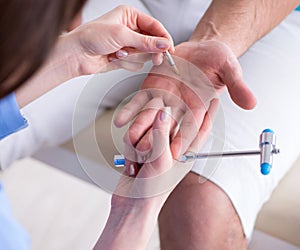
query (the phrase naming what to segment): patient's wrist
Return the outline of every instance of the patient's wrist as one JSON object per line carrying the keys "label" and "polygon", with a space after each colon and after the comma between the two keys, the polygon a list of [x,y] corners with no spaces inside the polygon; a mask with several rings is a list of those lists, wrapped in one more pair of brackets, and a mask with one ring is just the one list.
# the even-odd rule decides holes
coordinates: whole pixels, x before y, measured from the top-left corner
{"label": "patient's wrist", "polygon": [[253,20],[249,16],[251,12],[248,5],[253,5],[251,4],[238,4],[238,1],[227,0],[229,1],[213,1],[211,5],[206,12],[198,24],[195,30],[190,38],[191,41],[195,41],[212,40],[219,41],[225,43],[234,53],[238,57],[242,55],[249,47],[256,38],[257,34],[251,30]]}
{"label": "patient's wrist", "polygon": [[247,50],[246,46],[247,45],[240,41],[240,40],[237,35],[232,35],[232,37],[221,34],[221,33],[216,26],[213,21],[204,21],[201,23],[201,27],[200,24],[197,29],[192,35],[189,40],[191,42],[196,42],[209,41],[209,40],[213,41],[217,41],[223,43],[229,47],[232,50],[236,57],[242,56],[241,55]]}

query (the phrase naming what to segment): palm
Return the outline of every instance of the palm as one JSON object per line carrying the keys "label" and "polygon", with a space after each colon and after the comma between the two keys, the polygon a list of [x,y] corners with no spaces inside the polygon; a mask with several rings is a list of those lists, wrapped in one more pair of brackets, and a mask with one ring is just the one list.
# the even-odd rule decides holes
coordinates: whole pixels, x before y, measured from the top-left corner
{"label": "palm", "polygon": [[[117,118],[117,125],[123,125],[137,115],[128,132],[129,143],[135,144],[140,151],[147,151],[151,146],[151,134],[149,131],[156,113],[162,106],[171,106],[173,117],[173,137],[171,145],[173,156],[175,157],[184,152],[192,145],[200,146],[199,137],[204,138],[208,134],[210,119],[208,114],[210,110],[215,110],[215,104],[214,100],[227,86],[233,100],[240,106],[247,109],[252,107],[255,103],[255,100],[248,88],[244,85],[240,67],[237,60],[228,47],[213,41],[200,43],[189,42],[183,43],[176,47],[176,55],[175,60],[180,72],[180,77],[176,76],[166,62],[162,67],[154,67],[150,75],[147,77],[142,85],[142,90],[121,112]],[[178,132],[175,128],[180,122],[180,128]],[[139,105],[135,104],[139,101]]]}

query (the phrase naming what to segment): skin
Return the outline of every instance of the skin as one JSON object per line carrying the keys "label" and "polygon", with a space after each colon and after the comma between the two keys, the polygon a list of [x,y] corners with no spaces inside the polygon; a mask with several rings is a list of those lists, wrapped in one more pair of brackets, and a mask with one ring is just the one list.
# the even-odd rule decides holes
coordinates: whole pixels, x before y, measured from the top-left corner
{"label": "skin", "polygon": [[[107,71],[126,66],[122,63],[112,63],[119,51],[125,49],[135,53],[140,52],[149,52],[157,54],[151,59],[157,63],[161,57],[161,53],[167,50],[174,51],[172,38],[163,26],[155,19],[139,12],[131,7],[121,6],[103,16],[87,24],[78,27],[78,18],[70,27],[72,31],[60,37],[49,58],[37,73],[31,79],[15,92],[18,103],[21,108],[56,86],[68,80],[77,76]],[[131,198],[129,193],[125,196],[118,195],[133,190],[146,189],[143,181],[136,181],[140,178],[145,179],[159,176],[173,167],[173,161],[169,145],[169,140],[171,119],[167,112],[163,109],[157,116],[152,127],[155,132],[153,137],[155,149],[161,147],[161,151],[153,161],[143,164],[139,170],[131,178],[123,176],[112,199],[112,208],[105,228],[94,249],[141,249],[145,248],[152,232],[160,211],[168,196],[177,184],[190,169],[186,169],[178,178],[176,183],[172,184],[172,188],[149,198]],[[129,62],[131,69],[139,68],[149,57],[140,56]]]}
{"label": "skin", "polygon": [[[191,170],[192,164],[187,164],[177,163],[173,160],[170,145],[170,137],[172,120],[171,113],[171,109],[163,107],[157,113],[152,126],[152,150],[146,162],[134,167],[133,173],[130,168],[133,163],[129,158],[134,154],[137,158],[142,154],[129,144],[125,144],[126,169],[118,184],[111,201],[111,210],[106,225],[93,250],[108,249],[136,250],[145,249],[152,234],[160,212],[166,201],[174,189],[181,181],[186,174]],[[211,106],[204,121],[203,125],[208,131],[212,123],[213,118],[217,110],[218,102],[214,101]],[[200,140],[196,140],[192,147],[199,147]],[[162,183],[168,183],[167,187],[164,186],[157,188]]]}
{"label": "skin", "polygon": [[[156,223],[160,211],[167,198],[178,183],[190,170],[191,166],[183,168],[178,177],[177,181],[173,182],[170,189],[162,189],[160,192],[149,197],[142,196],[141,190],[146,191],[148,187],[150,192],[156,186],[150,185],[149,187],[144,179],[159,178],[159,181],[164,182],[168,181],[168,177],[167,172],[172,170],[174,166],[169,143],[169,139],[171,123],[171,118],[169,112],[164,109],[157,113],[152,127],[154,132],[153,135],[153,149],[159,149],[159,155],[153,151],[149,158],[148,162],[141,165],[138,171],[130,172],[129,167],[130,161],[126,161],[126,171],[120,180],[116,190],[112,197],[110,214],[104,230],[101,235],[94,248],[95,250],[100,249],[122,249],[135,250],[146,249],[148,243]],[[134,198],[135,190],[141,195]]]}
{"label": "skin", "polygon": [[[188,61],[203,71],[216,90],[213,94],[205,88],[207,95],[203,96],[195,92],[199,89],[197,85],[183,86],[180,79],[174,83],[167,78],[161,80],[175,87],[169,88],[176,97],[194,99],[197,105],[188,104],[184,111],[179,110],[177,114],[185,116],[183,126],[177,136],[171,133],[177,119],[171,119],[161,111],[150,112],[152,120],[146,120],[147,130],[159,132],[155,135],[152,131],[153,149],[165,145],[160,155],[148,163],[143,164],[138,172],[136,166],[132,178],[121,178],[118,189],[126,187],[125,192],[147,188],[142,182],[138,182],[139,177],[146,179],[158,176],[164,177],[163,173],[173,168],[173,159],[188,148],[200,148],[210,129],[211,110],[215,110],[217,95],[227,88],[234,102],[243,108],[250,109],[255,105],[255,98],[245,84],[236,57],[245,52],[251,45],[275,26],[297,5],[299,1],[290,1],[283,4],[278,1],[244,1],[214,0],[189,41],[177,46],[175,55]],[[145,249],[156,220],[159,216],[162,249],[246,249],[246,242],[238,216],[226,194],[212,183],[208,181],[200,185],[196,175],[189,173],[172,192],[177,183],[173,182],[173,188],[163,193],[147,198],[143,197],[135,198],[118,195],[119,190],[113,195],[111,212],[105,228],[94,249]],[[173,52],[171,39],[168,34],[161,26],[157,29],[151,25],[156,24],[132,9],[122,7],[85,26],[80,26],[70,33],[61,37],[52,53],[50,58],[37,74],[22,88],[16,92],[17,99],[21,107],[64,81],[77,76],[115,69],[127,63],[140,66],[143,60],[126,61],[125,56],[112,67],[110,62],[121,56],[117,52],[121,50],[131,53],[142,51],[159,53],[168,49]],[[144,20],[145,29],[155,31],[150,34],[168,40],[165,47],[156,48],[157,38],[147,37],[136,32],[140,27],[136,26],[140,17]],[[164,91],[154,91],[147,102],[157,99],[163,100],[155,102],[156,108],[168,101],[172,104],[174,100],[169,100]],[[149,147],[149,135],[145,140],[137,139],[134,144],[138,154]],[[184,126],[191,123],[195,117],[197,122],[191,136]],[[192,55],[208,53],[210,60],[200,60]],[[158,88],[158,85],[151,86],[150,80],[146,80],[143,89]],[[103,37],[94,31],[103,30],[112,36]],[[131,146],[132,135],[128,133],[127,147]],[[122,119],[115,122],[120,126],[127,122]],[[190,169],[185,169],[182,174],[182,179]],[[153,80],[159,81],[156,75],[152,73]],[[231,33],[237,33],[241,35],[233,38]],[[127,165],[127,175],[132,173]],[[147,110],[140,115],[149,115]],[[176,114],[176,101],[173,105]],[[170,134],[174,140],[169,142]],[[127,107],[126,113],[131,110]],[[189,54],[190,49],[193,53]],[[44,83],[41,87],[40,82]]]}
{"label": "skin", "polygon": [[[286,1],[260,0],[251,1],[241,0],[214,0],[200,21],[189,41],[178,45],[174,55],[179,57],[175,60],[180,63],[181,58],[185,60],[198,68],[207,76],[215,90],[214,94],[210,92],[205,96],[201,95],[202,86],[184,84],[185,73],[184,66],[178,67],[181,74],[181,79],[175,79],[171,72],[167,74],[173,78],[150,74],[143,84],[141,89],[147,89],[150,93],[143,104],[143,108],[154,99],[161,98],[161,102],[171,106],[175,118],[172,124],[173,129],[180,115],[183,119],[180,130],[173,138],[171,142],[172,156],[176,158],[194,144],[202,144],[194,141],[205,139],[210,130],[201,125],[212,102],[221,93],[227,89],[233,101],[243,109],[252,109],[256,104],[256,100],[244,81],[241,68],[237,60],[250,46],[280,23],[300,2],[293,0]],[[199,185],[197,174],[189,173],[176,188],[168,199],[162,210],[159,218],[161,245],[163,249],[247,249],[247,244],[239,218],[227,195],[218,187],[209,181]],[[155,109],[142,110],[134,98],[119,114],[114,123],[120,127],[124,125],[138,113],[140,114],[130,127],[125,140],[127,144],[131,144],[141,151],[148,151],[151,144],[148,135],[156,113]],[[183,112],[177,101],[170,100],[170,93],[174,94],[185,101],[187,107]],[[214,200],[210,197],[219,197]]]}
{"label": "skin", "polygon": [[[60,36],[48,59],[37,73],[27,82],[15,92],[20,109],[58,85],[74,77],[113,70],[122,67],[126,68],[126,64],[110,63],[115,58],[115,53],[125,48],[131,47],[131,51],[138,52],[151,52],[156,54],[153,59],[156,64],[161,63],[161,53],[167,50],[174,51],[173,42],[171,37],[164,27],[155,19],[140,12],[133,8],[125,6],[120,6],[91,22],[78,27],[70,32]],[[143,58],[138,63],[134,62],[130,63],[132,71],[138,69],[148,58]],[[78,17],[71,26],[70,29],[78,25]]]}
{"label": "skin", "polygon": [[[129,187],[127,195],[122,196],[114,194],[112,198],[110,214],[104,230],[101,235],[94,249],[145,249],[148,241],[155,226],[155,222],[158,217],[159,212],[166,199],[168,194],[159,195],[151,198],[139,198],[135,199],[130,197],[130,190],[137,188],[144,188],[136,183],[135,180],[139,178],[149,178],[153,176],[156,176],[172,167],[172,159],[168,143],[169,145],[170,117],[162,111],[160,112],[155,119],[153,127],[159,131],[159,133],[154,139],[154,143],[162,143],[166,146],[159,158],[152,162],[144,165],[136,176],[131,178],[128,175],[130,171],[126,171],[124,176],[120,180],[117,190],[124,189],[127,183]],[[153,168],[156,164],[160,168]],[[136,221],[141,221],[141,223],[137,223]],[[148,171],[149,167],[151,171]]]}

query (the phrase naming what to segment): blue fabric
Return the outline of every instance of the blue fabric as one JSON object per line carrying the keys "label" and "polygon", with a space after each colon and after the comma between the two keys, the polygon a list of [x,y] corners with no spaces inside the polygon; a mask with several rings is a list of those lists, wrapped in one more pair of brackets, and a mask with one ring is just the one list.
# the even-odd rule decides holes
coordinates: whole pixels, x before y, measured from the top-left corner
{"label": "blue fabric", "polygon": [[13,217],[11,211],[7,198],[0,182],[0,250],[26,250],[30,249],[30,242],[29,237],[25,230],[21,227]]}
{"label": "blue fabric", "polygon": [[24,119],[20,112],[16,99],[14,94],[13,93],[0,100],[0,140],[7,136],[20,130],[28,126],[26,119]]}
{"label": "blue fabric", "polygon": [[[30,242],[29,237],[25,230],[21,226],[13,217],[9,203],[2,186],[0,181],[0,250],[28,250],[30,247]],[[14,94],[11,94],[0,100],[0,140],[7,136],[20,130],[28,126],[28,124],[21,114]]]}
{"label": "blue fabric", "polygon": [[300,5],[294,10],[299,11],[300,11]]}

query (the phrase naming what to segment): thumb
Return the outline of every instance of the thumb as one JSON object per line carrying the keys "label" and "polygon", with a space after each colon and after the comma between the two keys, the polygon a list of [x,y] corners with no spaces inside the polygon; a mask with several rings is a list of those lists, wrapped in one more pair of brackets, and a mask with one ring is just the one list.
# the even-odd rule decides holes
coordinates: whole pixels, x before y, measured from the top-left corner
{"label": "thumb", "polygon": [[128,28],[127,27],[127,32],[122,33],[120,38],[121,42],[123,45],[123,47],[132,47],[137,49],[143,52],[163,52],[167,50],[172,47],[172,41],[168,40],[167,38],[161,37],[152,36],[141,34],[132,30]]}
{"label": "thumb", "polygon": [[228,90],[231,98],[237,105],[244,109],[248,110],[253,109],[256,105],[256,99],[252,92],[251,91],[247,86],[243,78],[242,71],[242,69],[237,59],[238,58],[232,56],[232,57],[228,58],[223,66],[223,68],[221,71],[221,77],[222,81],[226,84]]}
{"label": "thumb", "polygon": [[159,111],[155,119],[153,126],[153,136],[152,155],[152,159],[155,161],[152,161],[159,170],[159,167],[161,171],[166,168],[168,169],[168,166],[171,165],[172,157],[170,149],[170,140],[169,142],[171,123],[171,108],[169,107],[165,107],[164,109]]}

